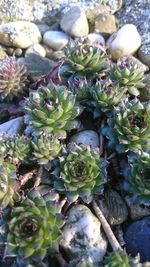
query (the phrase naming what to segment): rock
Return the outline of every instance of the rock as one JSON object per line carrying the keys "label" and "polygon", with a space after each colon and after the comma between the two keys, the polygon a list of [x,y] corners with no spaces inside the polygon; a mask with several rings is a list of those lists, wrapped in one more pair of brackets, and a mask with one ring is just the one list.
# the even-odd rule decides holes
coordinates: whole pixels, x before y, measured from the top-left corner
{"label": "rock", "polygon": [[82,37],[87,35],[89,31],[88,21],[87,20],[85,12],[80,8],[78,7],[73,7],[64,15],[60,23],[61,29],[65,32],[72,36],[73,37]]}
{"label": "rock", "polygon": [[128,196],[126,196],[125,199],[126,202],[128,207],[129,212],[129,216],[131,219],[132,220],[138,220],[146,216],[149,216],[150,214],[150,207],[144,206],[139,204],[133,203],[133,199]]}
{"label": "rock", "polygon": [[31,46],[26,50],[25,55],[32,54],[32,53],[42,56],[40,57],[45,57],[46,55],[46,51],[44,47],[42,45],[38,44],[33,44],[35,45]]}
{"label": "rock", "polygon": [[36,43],[39,43],[41,40],[41,35],[39,30],[37,26],[33,23],[25,21],[15,21],[17,22],[12,22],[5,24],[0,25],[0,43],[8,46],[12,46],[22,48],[26,48]]}
{"label": "rock", "polygon": [[0,60],[3,60],[7,55],[4,48],[0,46]]}
{"label": "rock", "polygon": [[143,101],[149,101],[150,99],[150,73],[149,73],[145,75],[144,78],[143,82],[145,83],[145,87],[140,89],[140,100]]}
{"label": "rock", "polygon": [[54,60],[55,61],[59,61],[62,57],[66,56],[65,55],[63,50],[59,50],[57,51],[51,51],[51,53],[47,53],[46,56],[50,59]]}
{"label": "rock", "polygon": [[125,239],[127,252],[133,256],[133,257],[137,255],[139,252],[141,261],[142,262],[150,261],[150,220],[150,216],[135,222],[130,225],[129,226],[125,234]]}
{"label": "rock", "polygon": [[72,136],[69,141],[72,142],[74,142],[78,144],[82,144],[86,146],[90,146],[89,145],[94,148],[99,147],[99,137],[97,133],[95,131],[91,130],[85,130],[83,131],[78,133]]}
{"label": "rock", "polygon": [[119,21],[119,25],[122,26],[127,23],[129,23],[133,24],[137,27],[138,31],[139,32],[142,39],[142,43],[143,45],[148,44],[150,44],[150,4],[149,0],[144,1],[138,0],[127,0],[122,2],[124,2],[124,4],[122,8],[116,15]]}
{"label": "rock", "polygon": [[35,53],[30,53],[25,56],[25,63],[24,63],[27,68],[28,75],[29,73],[34,81],[35,80],[39,79],[42,75],[45,75],[49,73],[57,64],[53,61],[46,58],[42,57],[39,55]]}
{"label": "rock", "polygon": [[101,34],[97,33],[91,33],[87,35],[87,39],[90,44],[99,44],[103,46],[105,46],[105,40],[103,36]]}
{"label": "rock", "polygon": [[43,36],[45,32],[49,31],[50,29],[49,25],[45,24],[37,24],[37,26],[42,36]]}
{"label": "rock", "polygon": [[4,135],[5,134],[9,135],[10,136],[16,136],[17,134],[21,134],[23,132],[24,124],[24,119],[23,117],[20,117],[13,119],[2,124],[0,124],[0,136]]}
{"label": "rock", "polygon": [[101,232],[100,227],[101,226],[99,220],[92,213],[89,208],[83,205],[74,206],[70,209],[66,223],[62,230],[62,238],[60,242],[61,249],[62,247],[68,260],[74,263],[70,266],[74,267],[78,264],[83,257],[90,257],[93,262],[94,267],[98,267],[100,263],[103,259],[104,254],[105,256],[107,246],[107,242]]}
{"label": "rock", "polygon": [[114,15],[108,13],[108,14],[103,13],[101,14],[100,15],[96,17],[95,22],[95,26],[94,30],[97,32],[99,32],[103,34],[103,35],[107,37],[108,36],[114,32],[118,31],[117,30],[116,22],[115,17]]}
{"label": "rock", "polygon": [[22,56],[23,52],[21,48],[16,48],[14,51],[14,55],[18,57]]}
{"label": "rock", "polygon": [[146,44],[142,45],[138,51],[138,56],[141,61],[146,65],[150,67],[150,43],[148,44]]}
{"label": "rock", "polygon": [[141,38],[135,26],[131,24],[126,24],[117,32],[110,36],[110,37],[107,41],[106,46],[108,47],[108,51],[111,55],[113,60],[116,60],[125,56],[129,56],[135,53],[140,46],[141,44]]}
{"label": "rock", "polygon": [[65,47],[67,44],[70,38],[69,37],[66,33],[59,31],[48,31],[44,34],[43,39],[44,44],[45,44],[51,48],[55,50],[59,50]]}
{"label": "rock", "polygon": [[112,225],[118,225],[122,223],[127,220],[128,214],[128,210],[125,202],[117,192],[113,190],[109,190],[105,192],[104,197],[103,199],[99,199],[97,202],[98,205],[102,211],[108,222]]}

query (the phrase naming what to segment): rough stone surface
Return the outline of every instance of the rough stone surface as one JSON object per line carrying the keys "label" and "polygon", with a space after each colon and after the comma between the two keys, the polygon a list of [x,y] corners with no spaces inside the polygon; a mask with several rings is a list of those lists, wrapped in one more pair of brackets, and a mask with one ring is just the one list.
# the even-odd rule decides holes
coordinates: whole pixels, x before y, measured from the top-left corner
{"label": "rough stone surface", "polygon": [[150,216],[135,222],[130,225],[127,230],[125,234],[125,239],[127,252],[132,256],[136,256],[139,252],[140,254],[140,258],[142,262],[150,261],[150,220]]}
{"label": "rough stone surface", "polygon": [[99,206],[108,222],[112,225],[118,225],[122,223],[127,220],[128,214],[128,210],[125,202],[117,192],[113,190],[109,190],[105,192],[104,197],[103,199],[98,200],[98,206]]}
{"label": "rough stone surface", "polygon": [[99,147],[99,137],[97,133],[95,131],[91,130],[87,130],[80,132],[76,134],[71,137],[70,142],[74,142],[78,144],[82,144],[81,143],[85,145],[85,146],[89,146],[89,145],[93,147],[94,148]]}
{"label": "rough stone surface", "polygon": [[44,58],[39,55],[35,53],[30,53],[25,56],[25,61],[24,63],[27,68],[27,71],[30,75],[34,81],[35,80],[39,79],[42,75],[45,75],[49,73],[56,65],[57,64],[53,61],[46,58]]}
{"label": "rough stone surface", "polygon": [[52,18],[58,16],[62,11],[65,12],[71,7],[76,6],[82,7],[84,10],[93,9],[95,8],[95,5],[100,3],[109,5],[109,7],[112,13],[116,12],[120,8],[122,4],[122,0],[109,0],[111,1],[105,0],[46,0],[48,1],[40,0],[1,0],[0,3],[0,21],[5,22],[16,20],[40,21],[42,21],[41,20],[49,22]]}
{"label": "rough stone surface", "polygon": [[[138,56],[141,61],[146,65],[150,67],[150,43],[148,44],[143,44],[138,51]],[[149,34],[150,36],[150,31]]]}
{"label": "rough stone surface", "polygon": [[80,261],[82,257],[87,256],[91,257],[93,261],[95,267],[98,267],[104,256],[106,252],[107,244],[106,240],[102,234],[100,230],[100,224],[99,220],[95,217],[90,210],[90,209],[83,205],[78,205],[72,207],[69,212],[66,224],[62,230],[62,239],[60,242],[60,244],[64,251],[69,261],[73,260],[75,265],[70,265],[72,266],[76,266],[79,261]]}
{"label": "rough stone surface", "polygon": [[116,20],[115,21],[115,16],[111,14],[107,14],[104,13],[100,14],[100,15],[96,17],[95,22],[95,29],[93,29],[97,32],[98,32],[102,33],[105,36],[107,36],[117,31]]}
{"label": "rough stone surface", "polygon": [[34,23],[23,21],[17,21],[15,22],[11,22],[4,24],[0,25],[0,43],[8,46],[12,46],[22,48],[26,48],[41,41],[41,36],[40,32],[38,28]]}
{"label": "rough stone surface", "polygon": [[51,48],[55,50],[59,50],[63,48],[67,45],[68,42],[70,37],[65,33],[60,31],[48,31],[44,34],[43,39],[44,44],[45,44]]}
{"label": "rough stone surface", "polygon": [[4,135],[5,134],[9,135],[10,136],[16,136],[17,134],[21,134],[24,126],[24,119],[23,117],[19,117],[15,119],[13,119],[0,125],[0,136]]}
{"label": "rough stone surface", "polygon": [[108,52],[111,54],[112,58],[112,59],[116,60],[125,56],[129,56],[134,54],[137,51],[141,44],[141,38],[136,28],[133,24],[126,24],[117,32],[111,35],[109,39],[107,41],[106,45],[108,48]]}
{"label": "rough stone surface", "polygon": [[89,30],[88,22],[86,16],[85,11],[78,7],[74,7],[70,9],[63,17],[60,24],[62,30],[67,33],[74,37],[80,37],[85,36],[88,34]]}
{"label": "rough stone surface", "polygon": [[126,196],[125,199],[126,202],[128,207],[129,212],[129,216],[131,220],[138,220],[146,216],[150,216],[150,207],[141,205],[139,204],[133,203],[133,199],[128,196]]}
{"label": "rough stone surface", "polygon": [[140,90],[140,100],[143,101],[149,101],[150,99],[150,73],[149,73],[145,75],[143,82],[145,83],[145,87],[141,89]]}

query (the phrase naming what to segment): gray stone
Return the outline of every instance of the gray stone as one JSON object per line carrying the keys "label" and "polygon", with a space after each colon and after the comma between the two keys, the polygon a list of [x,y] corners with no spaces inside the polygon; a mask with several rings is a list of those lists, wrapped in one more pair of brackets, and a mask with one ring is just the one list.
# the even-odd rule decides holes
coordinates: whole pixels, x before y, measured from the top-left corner
{"label": "gray stone", "polygon": [[11,22],[4,24],[0,25],[0,43],[8,46],[12,46],[22,48],[26,48],[36,43],[39,43],[41,40],[41,35],[39,30],[37,26],[33,23],[25,21],[17,21],[15,22]]}
{"label": "gray stone", "polygon": [[72,267],[77,265],[80,260],[84,257],[90,257],[93,262],[95,267],[98,267],[100,263],[103,259],[104,254],[105,256],[107,246],[107,242],[101,231],[100,227],[101,225],[98,219],[92,213],[89,208],[83,205],[76,205],[78,206],[73,206],[70,210],[68,214],[67,222],[62,230],[62,238],[60,242],[60,245],[63,249],[69,261],[73,261],[74,264],[71,264]]}
{"label": "gray stone", "polygon": [[137,51],[141,44],[141,38],[136,28],[133,24],[127,24],[125,25],[115,33],[111,35],[109,39],[107,41],[106,45],[108,48],[108,53],[111,54],[112,59],[115,60],[116,60],[125,56],[129,56],[134,54]]}
{"label": "gray stone", "polygon": [[145,75],[143,81],[145,83],[145,87],[140,89],[140,100],[143,101],[149,101],[150,99],[150,73],[149,73]]}
{"label": "gray stone", "polygon": [[13,119],[4,123],[0,125],[0,136],[4,135],[5,134],[11,136],[16,136],[17,134],[21,134],[23,132],[24,124],[24,119],[23,117],[19,117],[14,119]]}
{"label": "gray stone", "polygon": [[123,223],[127,219],[128,215],[128,210],[125,202],[117,192],[113,190],[109,190],[105,192],[104,197],[103,199],[99,199],[97,203],[104,215],[108,222],[112,225],[118,225]]}
{"label": "gray stone", "polygon": [[91,44],[99,44],[103,46],[105,46],[105,40],[103,36],[101,34],[97,33],[91,33],[87,35],[87,41]]}
{"label": "gray stone", "polygon": [[142,40],[142,44],[150,44],[150,1],[148,0],[140,1],[142,0],[127,0],[122,2],[124,2],[124,4],[121,10],[116,14],[119,21],[120,26],[122,26],[127,23],[130,23],[135,25],[136,27],[137,25],[137,29],[141,36]]}
{"label": "gray stone", "polygon": [[25,63],[24,63],[27,68],[28,75],[29,73],[33,79],[33,80],[37,80],[38,79],[43,75],[45,75],[49,73],[57,64],[53,61],[46,58],[42,57],[39,55],[35,53],[30,53],[25,56]]}
{"label": "gray stone", "polygon": [[103,13],[101,14],[100,15],[96,17],[95,21],[95,25],[94,29],[96,32],[100,32],[101,33],[105,36],[107,36],[117,31],[116,20],[115,21],[115,16],[109,13],[108,14]]}
{"label": "gray stone", "polygon": [[31,46],[26,50],[25,55],[25,56],[29,54],[33,54],[33,53],[42,56],[40,57],[45,57],[46,56],[46,52],[45,48],[41,45],[40,44],[36,44],[32,46]]}
{"label": "gray stone", "polygon": [[85,12],[80,8],[78,7],[74,7],[70,9],[63,17],[60,24],[62,30],[67,33],[74,37],[82,37],[87,35],[89,31],[88,21],[87,20]]}
{"label": "gray stone", "polygon": [[44,44],[45,44],[51,48],[55,50],[59,50],[65,47],[69,41],[70,37],[65,33],[60,31],[48,31],[44,34],[43,39]]}
{"label": "gray stone", "polygon": [[150,214],[150,207],[145,206],[135,203],[133,203],[133,198],[132,198],[128,196],[126,196],[125,199],[126,202],[128,207],[129,212],[129,216],[131,219],[132,220],[138,220],[146,216],[149,216]]}
{"label": "gray stone", "polygon": [[44,35],[44,33],[50,30],[50,27],[46,24],[37,24],[37,26],[42,36]]}
{"label": "gray stone", "polygon": [[78,133],[74,135],[70,138],[70,142],[74,142],[78,144],[82,144],[86,146],[90,146],[94,148],[99,147],[99,137],[97,133],[95,131],[91,130],[85,130],[83,131]]}
{"label": "gray stone", "polygon": [[[144,44],[139,48],[138,52],[138,56],[141,61],[146,65],[150,67],[150,43],[148,44],[144,43],[146,44]],[[149,34],[150,36],[150,31]]]}

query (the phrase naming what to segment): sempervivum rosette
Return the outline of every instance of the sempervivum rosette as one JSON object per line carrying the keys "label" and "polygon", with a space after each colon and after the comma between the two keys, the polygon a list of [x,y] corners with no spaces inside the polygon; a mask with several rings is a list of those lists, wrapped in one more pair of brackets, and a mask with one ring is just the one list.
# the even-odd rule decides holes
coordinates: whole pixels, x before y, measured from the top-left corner
{"label": "sempervivum rosette", "polygon": [[46,87],[41,87],[36,91],[31,92],[26,104],[26,113],[25,120],[30,126],[31,131],[38,135],[42,133],[46,133],[50,134],[51,133],[56,135],[60,138],[66,138],[66,132],[77,127],[78,121],[74,119],[80,114],[80,109],[75,103],[75,96],[63,86],[55,86],[54,84],[50,84]]}
{"label": "sempervivum rosette", "polygon": [[5,99],[12,100],[14,96],[17,96],[23,93],[23,89],[25,88],[26,75],[25,77],[26,70],[24,66],[20,66],[16,59],[13,57],[7,57],[0,61],[0,98],[1,100]]}
{"label": "sempervivum rosette", "polygon": [[7,162],[3,162],[1,166],[0,164],[0,210],[2,210],[8,206],[8,205],[12,206],[14,203],[14,198],[16,194],[17,188],[17,179],[16,170],[15,166]]}
{"label": "sempervivum rosette", "polygon": [[129,163],[130,167],[126,173],[127,173],[125,178],[126,178],[124,182],[124,187],[127,191],[132,193],[134,201],[138,201],[141,204],[148,205],[149,207],[150,203],[150,155],[146,153],[141,153],[143,154],[139,156],[134,158],[135,157],[129,157]]}
{"label": "sempervivum rosette", "polygon": [[148,151],[150,148],[150,104],[148,103],[141,103],[138,99],[134,99],[130,101],[126,99],[121,105],[116,108],[112,117],[108,119],[108,128],[107,126],[103,128],[102,133],[108,137],[109,141],[108,145],[111,149],[115,147],[115,145],[118,152],[123,152],[131,150],[132,151],[137,152],[144,151]]}
{"label": "sempervivum rosette", "polygon": [[66,195],[68,200],[71,202],[75,201],[78,197],[82,198],[85,202],[89,203],[92,199],[95,194],[101,194],[103,187],[103,185],[106,181],[106,168],[107,162],[101,159],[100,159],[98,151],[93,150],[89,147],[85,147],[82,145],[72,144],[66,152],[60,159],[60,165],[55,169],[54,174],[55,178],[54,187],[61,193]]}
{"label": "sempervivum rosette", "polygon": [[109,111],[113,110],[114,106],[116,106],[119,102],[125,98],[125,94],[127,90],[126,88],[121,88],[118,82],[113,82],[108,78],[103,79],[97,80],[96,84],[92,86],[91,87],[91,95],[92,95],[94,100],[93,103],[96,108],[100,108],[103,111]]}
{"label": "sempervivum rosette", "polygon": [[102,71],[108,67],[108,60],[104,48],[100,46],[95,46],[90,44],[85,40],[81,40],[77,41],[73,41],[68,44],[64,51],[66,57],[60,69],[60,74],[64,77],[68,79],[71,77],[80,76],[84,76],[89,79],[91,77],[97,73],[101,72]]}
{"label": "sempervivum rosette", "polygon": [[42,262],[48,252],[52,253],[57,251],[58,247],[58,243],[59,231],[64,223],[61,217],[61,209],[60,205],[58,201],[59,195],[52,190],[42,193],[37,190],[32,190],[24,200],[11,210],[6,211],[3,218],[4,222],[4,226],[6,239],[6,246],[4,256],[7,257],[15,256],[17,259],[18,266],[22,266],[21,263],[23,260],[26,264],[25,266],[33,263],[37,266],[43,266]]}
{"label": "sempervivum rosette", "polygon": [[114,65],[111,69],[109,74],[112,80],[120,82],[119,83],[120,87],[124,87],[127,88],[128,92],[132,95],[136,96],[139,95],[139,91],[138,89],[142,88],[145,86],[143,82],[142,83],[143,77],[143,71],[133,62],[132,62],[127,58],[124,60],[122,60],[118,61],[117,65]]}

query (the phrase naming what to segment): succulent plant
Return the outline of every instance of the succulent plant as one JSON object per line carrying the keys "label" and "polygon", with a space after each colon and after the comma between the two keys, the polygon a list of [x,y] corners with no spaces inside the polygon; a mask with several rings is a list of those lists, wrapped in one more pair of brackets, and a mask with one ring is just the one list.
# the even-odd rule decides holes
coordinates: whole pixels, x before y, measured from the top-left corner
{"label": "succulent plant", "polygon": [[12,100],[14,97],[15,96],[22,94],[23,90],[25,87],[26,75],[25,77],[26,70],[24,66],[20,66],[16,59],[13,57],[7,57],[0,61],[0,99],[2,100],[6,98],[8,100]]}
{"label": "succulent plant", "polygon": [[129,162],[130,168],[127,175],[123,185],[124,185],[124,189],[125,189],[129,192],[133,193],[134,195],[134,201],[138,201],[140,204],[144,204],[145,205],[150,206],[150,155],[147,153],[142,153],[142,155],[138,156],[135,158],[129,157]]}
{"label": "succulent plant", "polygon": [[6,158],[8,154],[9,148],[7,144],[8,136],[4,135],[2,136],[0,136],[0,164],[2,164],[5,158]]}
{"label": "succulent plant", "polygon": [[75,105],[75,96],[63,86],[55,86],[54,84],[50,84],[46,87],[41,87],[36,91],[30,93],[29,100],[27,100],[26,110],[27,114],[25,117],[25,121],[31,126],[31,128],[35,135],[38,135],[42,133],[54,134],[61,138],[66,138],[66,132],[77,127],[78,121],[74,119],[79,115],[80,111],[79,106]]}
{"label": "succulent plant", "polygon": [[125,251],[124,250],[122,251],[115,251],[109,254],[105,259],[105,265],[103,266],[108,267],[144,267],[149,266],[149,263],[143,263],[143,264],[138,261],[140,260],[138,256],[134,258],[129,257]]}
{"label": "succulent plant", "polygon": [[8,156],[10,161],[17,165],[21,163],[30,163],[31,161],[32,150],[31,143],[31,139],[28,137],[23,135],[19,136],[19,135],[17,136],[8,138],[7,143],[8,149],[9,147]]}
{"label": "succulent plant", "polygon": [[121,105],[116,108],[112,117],[108,119],[108,128],[107,126],[102,129],[102,133],[107,136],[109,140],[108,147],[112,150],[116,145],[116,149],[120,154],[120,152],[131,151],[139,153],[142,151],[148,151],[150,147],[150,103],[141,103],[138,99],[134,99],[129,102],[127,98]]}
{"label": "succulent plant", "polygon": [[53,159],[58,157],[62,148],[62,146],[56,136],[52,135],[45,135],[41,134],[43,135],[34,138],[32,144],[33,148],[33,152],[34,158],[40,165],[42,164],[46,164]]}
{"label": "succulent plant", "polygon": [[0,167],[0,210],[1,210],[5,209],[8,205],[13,206],[14,202],[14,199],[16,195],[17,187],[17,183],[16,168],[15,166],[7,162],[3,162],[2,166],[1,164]]}
{"label": "succulent plant", "polygon": [[5,214],[3,218],[4,222],[6,241],[6,245],[4,255],[6,257],[16,256],[18,265],[23,260],[26,262],[26,266],[29,264],[33,263],[37,266],[41,266],[43,260],[48,252],[53,253],[57,251],[58,247],[58,242],[59,232],[64,223],[61,217],[61,207],[58,201],[59,197],[57,193],[53,190],[47,191],[43,193],[40,193],[40,190],[32,190],[25,199],[21,201],[18,205],[11,210],[8,210]]}
{"label": "succulent plant", "polygon": [[60,164],[54,171],[55,180],[54,185],[55,189],[61,193],[66,195],[68,200],[71,202],[75,201],[79,197],[88,203],[92,200],[94,194],[98,194],[102,192],[103,186],[106,180],[106,168],[107,162],[101,159],[100,159],[98,151],[93,150],[89,147],[85,147],[82,145],[72,144],[68,150],[65,155],[60,158]]}
{"label": "succulent plant", "polygon": [[81,76],[77,76],[73,78],[68,81],[69,86],[69,90],[75,95],[76,95],[76,99],[83,102],[89,100],[91,96],[90,92],[91,82],[89,81],[87,81],[86,77]]}
{"label": "succulent plant", "polygon": [[124,98],[125,98],[125,94],[127,90],[126,88],[121,88],[118,82],[113,82],[108,78],[103,79],[97,80],[96,84],[91,87],[91,94],[94,100],[94,106],[101,109],[104,112],[113,110],[116,105]]}
{"label": "succulent plant", "polygon": [[80,40],[78,41],[72,41],[66,46],[64,51],[66,58],[60,69],[60,75],[68,79],[69,77],[74,76],[84,76],[88,79],[90,78],[97,73],[101,72],[102,71],[108,67],[108,61],[105,50],[102,46],[95,46],[90,44],[84,40]]}
{"label": "succulent plant", "polygon": [[123,87],[127,88],[129,93],[132,95],[137,96],[139,95],[139,91],[138,90],[139,88],[143,88],[145,86],[143,82],[142,83],[143,75],[144,74],[134,62],[132,62],[126,58],[127,59],[118,61],[118,63],[112,67],[109,74],[112,80],[117,81],[118,81],[121,87]]}

